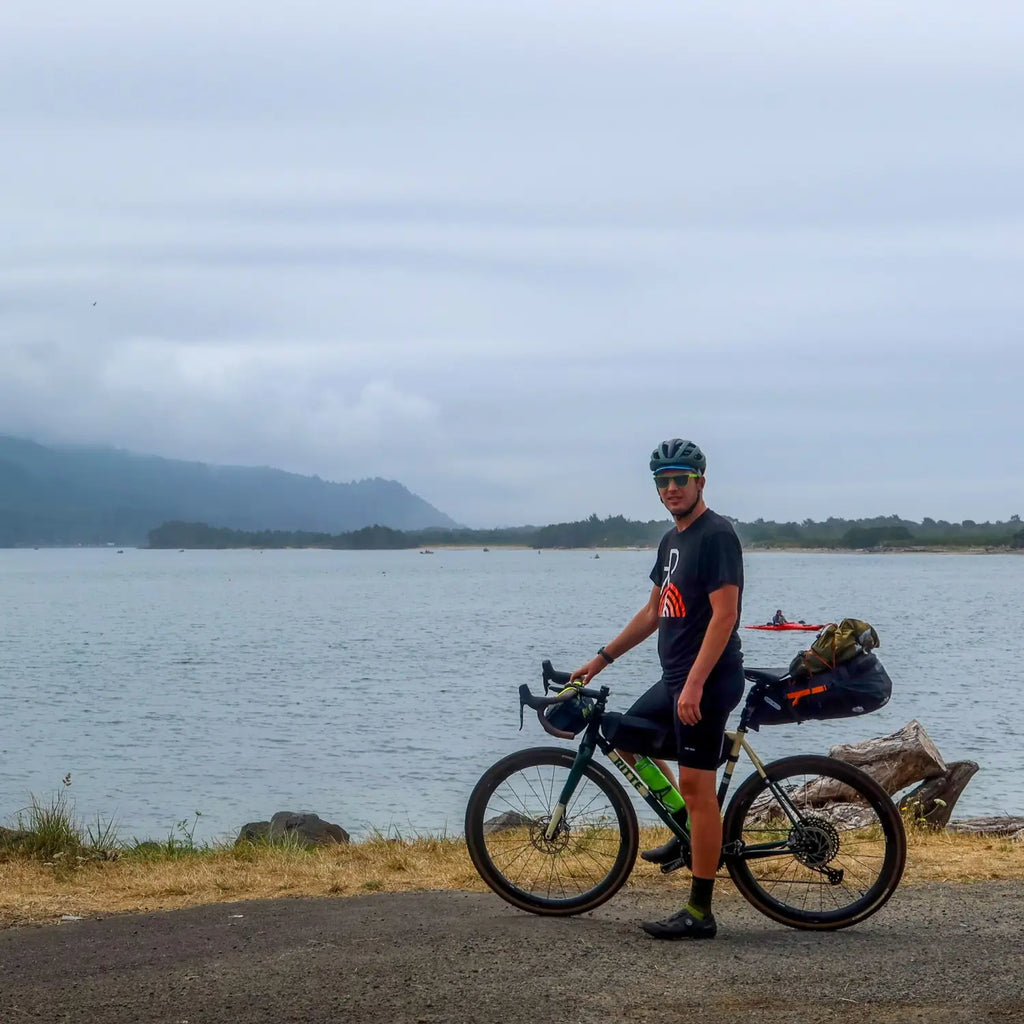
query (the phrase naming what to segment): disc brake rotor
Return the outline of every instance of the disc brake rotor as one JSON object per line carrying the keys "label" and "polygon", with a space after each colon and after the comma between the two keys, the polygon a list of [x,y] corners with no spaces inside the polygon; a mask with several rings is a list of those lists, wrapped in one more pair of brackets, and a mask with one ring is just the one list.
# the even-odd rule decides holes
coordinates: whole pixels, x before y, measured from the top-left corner
{"label": "disc brake rotor", "polygon": [[545,854],[553,854],[565,850],[569,845],[571,834],[564,817],[560,822],[553,837],[549,838],[545,835],[550,822],[550,815],[532,822],[530,830],[530,841],[534,848]]}

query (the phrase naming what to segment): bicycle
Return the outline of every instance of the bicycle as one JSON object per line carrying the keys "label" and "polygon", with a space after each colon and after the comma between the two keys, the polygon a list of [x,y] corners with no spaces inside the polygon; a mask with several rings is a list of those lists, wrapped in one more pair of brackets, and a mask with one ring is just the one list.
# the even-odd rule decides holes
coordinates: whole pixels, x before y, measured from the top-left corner
{"label": "bicycle", "polygon": [[[685,812],[680,794],[666,782],[657,794],[619,754],[605,733],[621,734],[624,722],[651,725],[605,709],[610,689],[569,685],[570,676],[543,662],[544,690],[566,687],[554,696],[534,696],[526,683],[519,687],[521,728],[525,706],[533,709],[546,732],[563,739],[574,739],[577,733],[552,726],[544,712],[556,705],[578,700],[584,712],[581,741],[575,752],[562,747],[531,747],[503,757],[486,771],[472,791],[466,811],[465,836],[472,862],[488,887],[512,905],[535,914],[567,916],[591,911],[612,897],[624,885],[633,869],[640,841],[636,810],[612,772],[592,758],[598,748],[680,842],[681,856],[661,867],[663,873],[690,866],[690,841]],[[717,799],[724,812],[721,862],[739,891],[757,910],[779,923],[800,929],[835,930],[861,922],[880,909],[895,892],[906,864],[906,838],[902,819],[892,799],[876,781],[856,767],[828,756],[798,755],[763,764],[746,738],[750,728],[757,729],[755,706],[784,677],[768,670],[744,669],[750,686],[735,732],[727,732]],[[755,768],[726,805],[726,798],[742,750]]]}

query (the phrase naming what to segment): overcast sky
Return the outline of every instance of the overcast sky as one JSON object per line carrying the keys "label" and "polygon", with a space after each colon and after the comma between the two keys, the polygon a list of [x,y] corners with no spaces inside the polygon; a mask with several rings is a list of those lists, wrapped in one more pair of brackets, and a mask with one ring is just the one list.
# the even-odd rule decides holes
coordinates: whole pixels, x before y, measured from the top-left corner
{"label": "overcast sky", "polygon": [[876,515],[983,520],[1024,513],[1021,393],[1024,348],[1024,10],[1019,0],[687,3],[458,0],[392,2],[178,0],[158,7],[120,0],[8,0],[0,8],[0,431],[45,441],[81,441],[199,461],[273,466],[341,481],[377,476],[396,479],[459,521],[474,526],[544,523],[596,514],[646,519],[661,515],[646,462],[663,437],[692,437],[709,455],[708,504],[741,520]]}

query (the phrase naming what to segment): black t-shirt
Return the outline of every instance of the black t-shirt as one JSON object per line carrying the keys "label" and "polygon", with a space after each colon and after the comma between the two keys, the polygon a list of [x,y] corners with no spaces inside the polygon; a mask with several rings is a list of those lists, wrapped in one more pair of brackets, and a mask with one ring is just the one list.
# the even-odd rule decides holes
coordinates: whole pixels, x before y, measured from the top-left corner
{"label": "black t-shirt", "polygon": [[[709,594],[725,585],[738,585],[742,601],[743,575],[742,553],[738,537],[729,521],[709,509],[685,530],[680,532],[674,527],[665,534],[659,546],[657,561],[650,575],[652,582],[661,587],[658,647],[664,680],[670,684],[683,684],[699,651],[711,618]],[[735,627],[718,664],[740,661],[740,639]]]}

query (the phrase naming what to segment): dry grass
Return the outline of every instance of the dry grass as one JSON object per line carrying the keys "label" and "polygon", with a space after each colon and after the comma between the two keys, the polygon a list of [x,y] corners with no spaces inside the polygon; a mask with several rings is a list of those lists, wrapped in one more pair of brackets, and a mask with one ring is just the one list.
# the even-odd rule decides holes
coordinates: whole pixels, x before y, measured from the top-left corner
{"label": "dry grass", "polygon": [[[422,838],[410,841],[379,839],[309,852],[294,849],[254,846],[202,850],[175,856],[146,858],[124,854],[112,861],[83,860],[71,865],[14,856],[0,863],[0,926],[60,919],[61,915],[88,915],[165,910],[210,903],[285,897],[334,897],[421,890],[485,890],[460,839]],[[904,885],[932,882],[969,882],[994,879],[1024,880],[1024,845],[1001,839],[911,831]],[[664,877],[656,868],[639,860],[629,884],[641,889],[679,888],[685,872]],[[656,845],[669,836],[665,829],[646,829],[641,844]]]}
{"label": "dry grass", "polygon": [[908,852],[907,867],[902,884],[928,882],[949,882],[962,883],[991,880],[1024,880],[1024,843],[1011,841],[1006,838],[969,835],[913,829],[908,829]]}
{"label": "dry grass", "polygon": [[461,841],[426,838],[409,842],[381,839],[308,851],[285,847],[243,845],[237,848],[207,849],[167,858],[123,856],[108,861],[85,861],[72,868],[16,857],[0,864],[0,925],[59,918],[63,913],[80,915],[161,910],[218,902],[301,896],[350,896],[370,893],[436,889],[464,889],[483,888]]}

